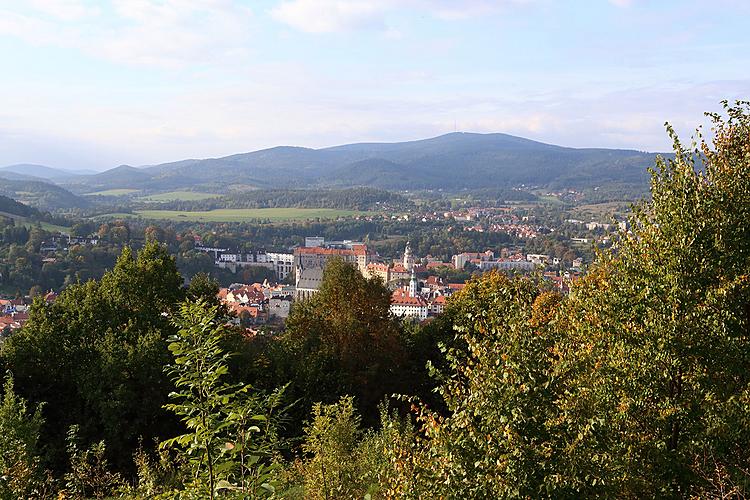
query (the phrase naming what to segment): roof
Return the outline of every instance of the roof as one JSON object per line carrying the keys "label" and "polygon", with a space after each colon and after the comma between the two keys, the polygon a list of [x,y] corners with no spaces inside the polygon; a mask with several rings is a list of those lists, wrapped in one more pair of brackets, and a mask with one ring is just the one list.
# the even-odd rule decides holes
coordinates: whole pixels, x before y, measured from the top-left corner
{"label": "roof", "polygon": [[398,289],[393,292],[391,299],[391,305],[414,306],[418,306],[423,307],[427,306],[427,302],[421,297],[413,297],[409,296],[407,291],[403,289]]}
{"label": "roof", "polygon": [[355,250],[334,248],[310,247],[299,247],[294,250],[295,254],[301,254],[324,255],[356,255]]}
{"label": "roof", "polygon": [[323,278],[323,269],[317,268],[311,268],[307,269],[302,269],[299,273],[297,281],[297,289],[319,289],[321,283]]}
{"label": "roof", "polygon": [[429,262],[425,265],[427,269],[431,269],[441,267],[447,267],[454,268],[454,266],[452,263],[438,262]]}

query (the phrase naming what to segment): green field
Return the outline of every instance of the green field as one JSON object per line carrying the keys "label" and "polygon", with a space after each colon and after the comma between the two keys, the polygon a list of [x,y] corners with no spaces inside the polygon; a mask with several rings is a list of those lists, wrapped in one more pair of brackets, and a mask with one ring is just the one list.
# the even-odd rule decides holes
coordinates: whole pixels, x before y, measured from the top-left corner
{"label": "green field", "polygon": [[619,217],[623,217],[630,213],[630,202],[605,202],[601,203],[580,205],[571,209],[571,214],[582,219],[596,219],[602,222],[608,222],[608,219],[614,216]]}
{"label": "green field", "polygon": [[15,223],[20,226],[25,226],[28,230],[39,225],[43,230],[51,232],[68,232],[71,227],[60,226],[42,221],[32,221],[25,217],[5,212],[0,212],[0,216],[14,219]]}
{"label": "green field", "polygon": [[90,217],[91,220],[99,221],[100,220],[127,219],[128,218],[137,218],[138,216],[133,214],[127,213],[106,213],[108,214],[103,214]]}
{"label": "green field", "polygon": [[219,209],[208,211],[145,210],[141,210],[134,212],[144,218],[161,220],[199,222],[240,222],[260,219],[273,221],[306,220],[319,218],[326,219],[359,215],[366,213],[361,211],[318,208],[264,208],[262,209]]}
{"label": "green field", "polygon": [[221,196],[217,194],[191,191],[171,191],[173,192],[168,192],[141,197],[138,199],[143,201],[158,202],[181,201],[198,201]]}
{"label": "green field", "polygon": [[122,196],[132,194],[140,191],[136,189],[130,189],[124,188],[122,189],[113,189],[95,192],[87,193],[83,196]]}

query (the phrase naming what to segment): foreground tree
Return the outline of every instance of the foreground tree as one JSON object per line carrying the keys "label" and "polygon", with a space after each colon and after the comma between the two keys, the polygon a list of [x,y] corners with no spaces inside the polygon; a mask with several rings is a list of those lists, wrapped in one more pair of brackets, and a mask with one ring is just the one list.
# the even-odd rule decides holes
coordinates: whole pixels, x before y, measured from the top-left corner
{"label": "foreground tree", "polygon": [[51,485],[44,487],[44,477],[41,469],[39,455],[40,448],[39,435],[42,422],[41,409],[37,408],[33,413],[28,410],[26,401],[15,394],[13,378],[8,374],[5,379],[0,407],[0,499],[41,497],[50,493]]}
{"label": "foreground tree", "polygon": [[471,282],[450,307],[456,334],[446,351],[447,365],[436,373],[449,413],[440,415],[419,404],[416,408],[426,441],[414,436],[415,451],[404,456],[395,470],[412,471],[398,480],[421,494],[472,497],[533,497],[742,498],[750,492],[750,283],[750,104],[725,105],[725,115],[713,115],[713,142],[701,139],[688,150],[675,137],[675,159],[659,161],[652,173],[652,199],[635,207],[629,233],[622,233],[614,250],[602,254],[567,299],[539,293],[529,281],[490,275]]}
{"label": "foreground tree", "polygon": [[200,301],[196,303],[186,302],[182,304],[174,321],[177,331],[169,340],[169,349],[175,360],[165,368],[173,380],[177,390],[170,395],[174,402],[164,406],[180,417],[187,429],[186,433],[163,442],[161,448],[175,448],[182,451],[191,467],[195,483],[186,485],[189,489],[212,498],[220,491],[253,496],[263,493],[273,493],[271,455],[275,441],[275,418],[271,416],[281,403],[281,391],[265,397],[254,392],[248,384],[227,384],[224,380],[229,370],[228,365],[229,354],[223,351],[220,345],[222,338],[222,327],[218,324],[219,308]]}
{"label": "foreground tree", "polygon": [[166,315],[182,297],[182,279],[165,248],[156,243],[148,243],[136,256],[126,247],[115,265],[101,280],[72,285],[63,291],[52,305],[38,299],[32,306],[29,319],[24,328],[9,338],[2,348],[8,368],[14,372],[17,390],[34,404],[44,402],[45,424],[42,429],[42,438],[50,454],[52,469],[62,470],[67,462],[65,441],[67,429],[73,424],[78,424],[81,443],[93,443],[106,439],[112,463],[122,469],[132,467],[131,458],[140,437],[146,441],[174,432],[176,422],[162,409],[172,384],[161,369],[170,359],[165,340],[174,330]]}
{"label": "foreground tree", "polygon": [[378,402],[386,395],[403,388],[406,358],[400,326],[390,315],[390,292],[378,279],[367,279],[353,266],[340,260],[331,260],[325,269],[320,291],[311,298],[295,305],[286,323],[287,329],[280,341],[280,349],[274,357],[280,380],[292,380],[291,390],[294,397],[302,399],[299,407],[303,419],[314,402],[333,403],[346,393],[355,396],[364,414],[376,416]]}
{"label": "foreground tree", "polygon": [[[582,459],[599,459],[602,480],[617,491],[636,496],[706,496],[723,492],[747,493],[750,486],[747,465],[750,461],[750,292],[750,111],[747,103],[725,104],[725,118],[714,114],[711,144],[698,136],[698,143],[686,149],[674,135],[675,160],[660,160],[652,174],[652,201],[637,206],[631,219],[632,233],[622,235],[614,255],[604,255],[572,296],[563,315],[567,336],[561,349],[570,367],[569,395],[562,408],[569,419],[577,419],[583,437],[571,451]],[[584,418],[603,422],[604,430],[595,432],[583,426]]]}

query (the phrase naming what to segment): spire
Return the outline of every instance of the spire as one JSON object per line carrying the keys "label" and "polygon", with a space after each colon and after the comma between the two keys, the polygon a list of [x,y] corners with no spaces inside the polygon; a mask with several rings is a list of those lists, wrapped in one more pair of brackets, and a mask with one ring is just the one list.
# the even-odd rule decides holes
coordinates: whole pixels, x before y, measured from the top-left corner
{"label": "spire", "polygon": [[418,284],[414,269],[412,266],[411,275],[409,286],[409,296],[411,297],[415,297],[417,296],[417,292]]}

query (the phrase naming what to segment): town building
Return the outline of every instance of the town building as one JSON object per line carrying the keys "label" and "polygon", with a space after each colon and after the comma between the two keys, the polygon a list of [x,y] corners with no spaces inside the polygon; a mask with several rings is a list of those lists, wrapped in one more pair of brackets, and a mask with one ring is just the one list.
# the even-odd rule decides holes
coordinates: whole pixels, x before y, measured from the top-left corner
{"label": "town building", "polygon": [[323,269],[318,267],[314,267],[310,268],[297,268],[295,284],[295,301],[299,301],[306,300],[319,291],[323,278]]}

